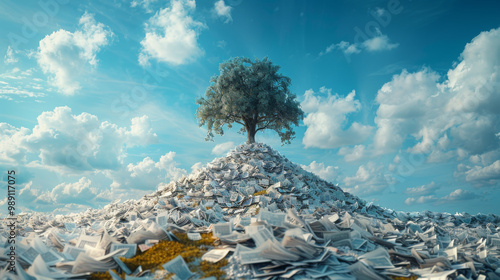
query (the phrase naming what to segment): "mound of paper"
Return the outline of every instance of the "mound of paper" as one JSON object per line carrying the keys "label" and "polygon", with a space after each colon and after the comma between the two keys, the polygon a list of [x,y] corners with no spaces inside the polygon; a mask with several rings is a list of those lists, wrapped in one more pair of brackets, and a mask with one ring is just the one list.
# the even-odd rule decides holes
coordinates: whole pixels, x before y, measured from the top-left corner
{"label": "mound of paper", "polygon": [[[225,258],[230,262],[224,269],[228,279],[484,279],[500,279],[500,217],[493,215],[478,215],[437,213],[407,213],[385,209],[365,202],[295,165],[265,144],[240,145],[225,157],[219,158],[180,180],[167,184],[161,189],[138,200],[111,203],[102,209],[89,209],[85,212],[66,216],[37,213],[28,213],[19,216],[17,225],[20,229],[16,245],[17,260],[15,273],[8,271],[8,265],[0,274],[1,279],[81,279],[93,272],[110,272],[113,278],[122,279],[111,270],[125,272],[127,279],[158,279],[160,272],[143,271],[140,266],[135,272],[130,270],[118,257],[132,258],[138,251],[146,251],[161,240],[175,240],[174,231],[185,232],[195,241],[201,232],[211,231],[221,241],[221,245],[207,252],[201,259],[215,263]],[[190,271],[181,256],[163,265],[164,269],[180,279],[200,279],[199,275]],[[10,257],[6,230],[0,228],[0,258],[4,267]]]}

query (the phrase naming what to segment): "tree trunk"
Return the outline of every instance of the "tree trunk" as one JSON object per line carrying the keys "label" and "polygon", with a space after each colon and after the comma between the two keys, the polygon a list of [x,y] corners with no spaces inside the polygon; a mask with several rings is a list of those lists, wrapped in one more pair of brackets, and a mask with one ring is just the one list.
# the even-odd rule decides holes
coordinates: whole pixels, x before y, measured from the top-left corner
{"label": "tree trunk", "polygon": [[255,143],[256,125],[248,124],[250,125],[246,125],[247,135],[247,144],[250,144]]}

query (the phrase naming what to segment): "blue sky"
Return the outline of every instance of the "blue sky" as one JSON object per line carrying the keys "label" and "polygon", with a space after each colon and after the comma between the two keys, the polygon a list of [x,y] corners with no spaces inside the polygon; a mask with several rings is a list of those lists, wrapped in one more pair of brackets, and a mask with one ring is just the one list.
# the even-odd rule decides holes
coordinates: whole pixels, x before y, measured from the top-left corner
{"label": "blue sky", "polygon": [[[17,206],[23,210],[67,212],[102,206],[116,199],[136,198],[188,173],[246,140],[235,128],[209,142],[204,141],[206,129],[197,126],[195,98],[203,96],[211,76],[218,74],[218,64],[235,56],[262,58],[268,56],[292,81],[292,88],[306,114],[291,145],[281,146],[277,134],[270,132],[258,134],[256,140],[270,145],[294,162],[366,200],[385,207],[405,211],[438,211],[500,214],[500,113],[500,31],[499,4],[495,1],[483,1],[480,5],[473,1],[251,1],[245,0],[177,1],[141,0],[89,1],[45,0],[39,1],[4,1],[0,4],[0,53],[4,54],[0,67],[0,166],[3,171],[14,169],[17,174]],[[7,203],[5,198],[0,203],[0,213],[5,213]]]}

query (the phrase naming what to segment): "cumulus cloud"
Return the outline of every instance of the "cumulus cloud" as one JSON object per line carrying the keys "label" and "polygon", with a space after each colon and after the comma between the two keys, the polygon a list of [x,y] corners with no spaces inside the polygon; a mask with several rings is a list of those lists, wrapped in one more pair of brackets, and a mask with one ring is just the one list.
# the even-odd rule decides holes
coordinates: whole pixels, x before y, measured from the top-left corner
{"label": "cumulus cloud", "polygon": [[313,90],[307,90],[305,93],[305,100],[301,103],[301,107],[307,115],[304,119],[304,123],[307,127],[303,140],[303,144],[307,147],[315,147],[328,149],[335,148],[347,145],[353,145],[358,144],[364,141],[371,135],[372,127],[355,122],[349,123],[347,116],[349,114],[357,112],[361,109],[361,103],[355,99],[355,92],[353,91],[346,96],[342,97],[336,94],[332,95],[330,89],[322,87],[319,92],[328,96],[324,97],[315,94]]}
{"label": "cumulus cloud", "polygon": [[232,18],[231,13],[232,7],[226,5],[224,1],[225,0],[218,0],[214,5],[214,10],[217,16],[222,17],[220,18],[225,18],[225,23],[228,23],[232,21]]}
{"label": "cumulus cloud", "polygon": [[191,171],[194,172],[198,170],[203,167],[204,164],[202,162],[198,162],[194,164],[191,167]]}
{"label": "cumulus cloud", "polygon": [[36,201],[41,195],[41,191],[35,188],[32,188],[33,183],[34,182],[30,181],[23,186],[19,192],[18,199],[20,201],[24,201],[29,203],[26,204],[30,204],[32,202]]}
{"label": "cumulus cloud", "polygon": [[327,181],[333,182],[339,178],[340,172],[338,167],[328,166],[327,166],[323,163],[317,163],[315,160],[308,165],[301,165],[302,168],[307,171],[311,172],[315,174],[321,178]]}
{"label": "cumulus cloud", "polygon": [[18,58],[16,58],[14,54],[14,50],[10,47],[12,46],[8,46],[6,53],[4,57],[4,63],[6,64],[10,64],[18,62]]}
{"label": "cumulus cloud", "polygon": [[22,162],[26,159],[25,148],[20,144],[29,133],[29,129],[25,128],[17,128],[9,124],[5,123],[0,123],[0,161],[8,163]]}
{"label": "cumulus cloud", "polygon": [[212,154],[218,155],[222,155],[228,152],[235,147],[235,146],[234,142],[231,141],[223,143],[219,144],[217,144],[212,150]]}
{"label": "cumulus cloud", "polygon": [[474,193],[467,190],[459,189],[453,191],[448,195],[446,196],[441,199],[443,203],[448,202],[461,201],[474,199],[478,197],[478,195]]}
{"label": "cumulus cloud", "polygon": [[411,135],[418,139],[423,139],[413,149],[422,151],[431,147],[428,145],[435,141],[445,127],[442,122],[447,121],[440,117],[442,113],[442,109],[446,101],[443,95],[436,95],[439,91],[437,83],[440,75],[428,69],[424,69],[415,73],[409,73],[405,70],[400,74],[394,76],[391,82],[384,84],[377,94],[376,100],[379,104],[375,121],[377,125],[377,130],[374,137],[374,147],[378,154],[393,152],[400,148],[408,135]]}
{"label": "cumulus cloud", "polygon": [[460,57],[460,62],[452,69],[447,72],[448,79],[446,85],[452,94],[452,96],[446,109],[463,113],[471,112],[476,114],[479,108],[489,113],[497,114],[500,101],[500,97],[498,91],[500,88],[500,70],[498,66],[500,61],[500,55],[498,51],[500,47],[500,28],[482,32],[466,45]]}
{"label": "cumulus cloud", "polygon": [[340,155],[344,156],[344,160],[347,162],[351,162],[354,161],[359,160],[365,157],[366,153],[365,152],[365,146],[363,145],[356,145],[353,147],[341,147],[338,152],[338,155]]}
{"label": "cumulus cloud", "polygon": [[479,197],[476,193],[466,190],[461,189],[457,189],[453,191],[449,194],[445,196],[441,197],[437,197],[433,194],[428,194],[435,191],[433,190],[429,190],[427,186],[422,186],[417,188],[411,188],[407,189],[407,193],[414,195],[414,196],[408,198],[404,201],[408,205],[423,204],[432,203],[436,205],[439,204],[454,203],[452,202],[471,200],[479,198]]}
{"label": "cumulus cloud", "polygon": [[376,99],[379,106],[375,120],[377,127],[374,139],[374,152],[382,154],[397,151],[406,143],[417,141],[407,152],[427,154],[429,162],[445,161],[455,157],[459,160],[469,159],[474,166],[463,165],[457,172],[464,175],[467,181],[477,184],[490,184],[496,180],[497,173],[496,166],[493,162],[479,164],[479,156],[499,150],[500,146],[497,135],[500,128],[500,116],[497,111],[500,106],[500,95],[496,94],[500,91],[500,55],[497,51],[500,47],[500,28],[481,33],[465,46],[457,64],[443,77],[431,70],[426,68],[414,73],[403,70],[401,74],[393,76],[392,81],[385,83],[378,92]]}
{"label": "cumulus cloud", "polygon": [[64,203],[62,204],[70,203],[74,203],[92,205],[90,202],[99,192],[97,188],[91,187],[92,181],[85,177],[81,177],[78,182],[70,183],[63,183],[59,184],[51,191],[50,198],[56,203]]}
{"label": "cumulus cloud", "polygon": [[345,177],[343,181],[346,187],[348,187],[344,189],[348,192],[358,195],[367,195],[383,191],[387,187],[389,182],[387,180],[384,176],[384,166],[373,162],[369,162],[366,164],[364,164],[359,167],[355,175],[351,177]]}
{"label": "cumulus cloud", "polygon": [[433,182],[430,183],[425,185],[411,188],[407,188],[405,192],[408,194],[415,196],[422,196],[429,195],[433,193],[439,188],[438,185]]}
{"label": "cumulus cloud", "polygon": [[[71,183],[61,183],[57,185],[50,190],[45,190],[40,186],[34,186],[33,180],[19,186],[18,200],[23,202],[21,207],[23,211],[29,210],[38,211],[52,211],[56,208],[56,212],[66,209],[65,213],[72,213],[68,210],[86,209],[90,207],[98,207],[100,202],[110,203],[111,198],[121,197],[118,192],[112,193],[102,185],[94,186],[91,180],[85,177],[82,177],[76,181]],[[103,194],[107,194],[107,198],[103,200],[98,198]]]}
{"label": "cumulus cloud", "polygon": [[[467,45],[461,55],[460,62],[452,69],[448,71],[447,80],[439,84],[439,75],[428,68],[415,73],[409,73],[405,70],[399,75],[395,75],[391,82],[387,83],[379,90],[376,101],[380,104],[375,121],[377,125],[377,130],[374,141],[377,149],[383,151],[390,151],[399,148],[409,135],[420,141],[410,151],[415,152],[432,152],[436,150],[441,151],[452,148],[460,148],[463,155],[472,155],[484,153],[498,148],[498,140],[495,135],[500,128],[500,117],[495,111],[500,105],[500,98],[497,93],[500,89],[500,70],[497,66],[500,62],[500,56],[496,50],[500,47],[500,29],[495,29],[480,34]],[[441,153],[449,159],[449,154]]]}
{"label": "cumulus cloud", "polygon": [[366,40],[362,43],[362,45],[367,51],[371,52],[375,51],[390,50],[395,48],[399,46],[399,44],[397,43],[391,43],[387,35],[382,35],[384,34],[379,33],[379,35]]}
{"label": "cumulus cloud", "polygon": [[464,172],[466,181],[476,184],[483,185],[492,185],[497,184],[500,180],[500,160],[496,160],[496,161],[489,165],[484,166],[478,165],[469,168]]}
{"label": "cumulus cloud", "polygon": [[460,145],[468,154],[481,154],[499,148],[499,141],[496,135],[500,129],[500,116],[497,111],[500,106],[500,67],[500,55],[497,51],[500,47],[500,28],[482,32],[470,42],[466,46],[456,67],[448,71],[448,79],[445,85],[451,96],[446,108],[450,115],[454,115],[457,124],[449,129],[455,143]]}
{"label": "cumulus cloud", "polygon": [[5,130],[0,131],[0,159],[5,161],[26,160],[31,155],[38,155],[40,161],[37,166],[48,168],[52,167],[63,168],[62,171],[69,170],[76,171],[110,169],[116,169],[120,167],[125,156],[125,149],[130,147],[154,143],[157,137],[150,126],[147,116],[133,118],[130,129],[113,124],[106,121],[100,122],[97,117],[88,113],[82,113],[78,115],[73,115],[70,107],[57,107],[53,111],[43,112],[37,119],[37,123],[31,132],[28,128],[17,128],[5,123],[0,124]]}
{"label": "cumulus cloud", "polygon": [[41,40],[36,55],[37,60],[44,73],[51,74],[50,82],[64,94],[70,95],[73,94],[81,88],[78,78],[82,76],[88,67],[95,67],[98,62],[96,55],[102,47],[108,45],[109,41],[113,34],[108,27],[101,23],[96,22],[92,14],[86,13],[79,20],[80,29],[76,30],[74,33],[61,29],[52,33]]}
{"label": "cumulus cloud", "polygon": [[469,161],[473,163],[474,164],[486,166],[491,164],[498,160],[500,157],[500,149],[496,149],[496,150],[489,151],[485,153],[481,154],[475,155],[470,156]]}
{"label": "cumulus cloud", "polygon": [[149,65],[149,60],[153,59],[173,65],[185,64],[204,54],[198,44],[199,30],[206,26],[202,23],[194,20],[189,14],[196,9],[196,5],[194,0],[173,0],[170,6],[161,10],[148,20],[145,30],[146,32],[145,38],[141,41],[142,49],[139,55],[139,63],[143,66]]}
{"label": "cumulus cloud", "polygon": [[173,180],[177,180],[188,173],[184,169],[178,168],[178,164],[174,159],[176,153],[171,151],[160,157],[159,161],[155,161],[149,157],[144,158],[143,160],[134,164],[132,163],[128,164],[126,168],[118,171],[107,172],[108,177],[112,178],[113,182],[111,185],[111,189],[129,189],[152,190],[157,189],[160,184],[169,182]]}
{"label": "cumulus cloud", "polygon": [[404,202],[408,205],[420,204],[429,203],[433,203],[439,200],[438,198],[433,195],[430,195],[426,196],[421,196],[417,198],[413,197],[407,198]]}

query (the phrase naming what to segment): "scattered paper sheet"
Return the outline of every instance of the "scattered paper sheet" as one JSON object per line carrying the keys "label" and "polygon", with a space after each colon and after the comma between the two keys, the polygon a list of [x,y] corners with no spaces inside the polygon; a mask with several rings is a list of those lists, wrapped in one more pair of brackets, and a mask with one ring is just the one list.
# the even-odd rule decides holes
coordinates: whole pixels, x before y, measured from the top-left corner
{"label": "scattered paper sheet", "polygon": [[163,265],[163,268],[168,271],[175,274],[178,278],[182,280],[186,280],[190,278],[193,274],[189,269],[183,258],[180,255],[168,262]]}

